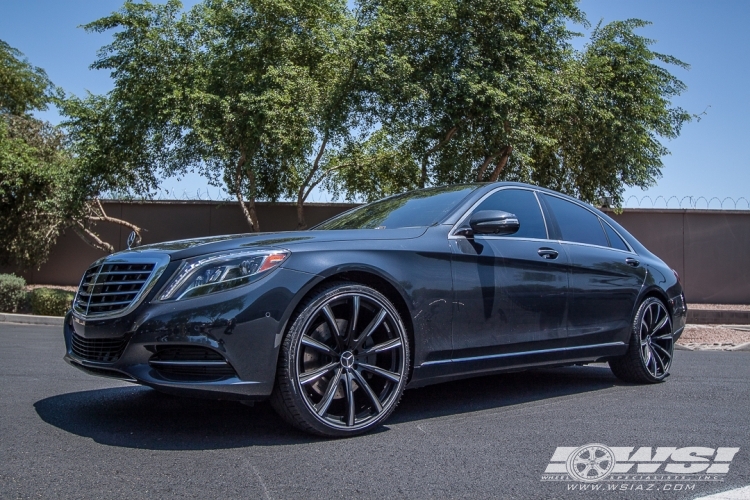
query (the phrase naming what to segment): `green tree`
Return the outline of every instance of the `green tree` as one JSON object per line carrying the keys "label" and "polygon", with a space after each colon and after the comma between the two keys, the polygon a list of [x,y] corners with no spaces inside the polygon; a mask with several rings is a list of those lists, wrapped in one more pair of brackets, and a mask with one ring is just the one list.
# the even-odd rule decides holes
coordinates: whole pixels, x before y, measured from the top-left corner
{"label": "green tree", "polygon": [[562,76],[562,97],[548,115],[548,121],[543,124],[552,140],[545,144],[535,144],[530,153],[534,169],[516,174],[535,183],[572,194],[593,202],[605,197],[611,198],[614,206],[621,206],[624,186],[649,187],[661,175],[662,157],[670,153],[661,141],[678,137],[682,126],[691,119],[691,115],[679,107],[671,106],[671,100],[686,89],[685,85],[666,69],[667,64],[687,69],[686,64],[674,57],[657,53],[649,49],[653,41],[635,34],[633,30],[650,24],[640,20],[633,19],[596,26],[584,50],[573,55]]}
{"label": "green tree", "polygon": [[[62,231],[70,227],[88,242],[100,249],[110,252],[114,250],[112,245],[101,240],[91,228],[98,221],[107,221],[126,225],[140,233],[141,229],[125,221],[108,217],[98,199],[102,193],[120,189],[138,189],[138,175],[127,171],[127,167],[110,166],[99,171],[90,169],[90,164],[80,161],[77,153],[85,153],[84,149],[76,150],[62,129],[33,117],[31,112],[45,109],[51,104],[67,107],[75,106],[76,100],[67,101],[62,92],[51,83],[44,71],[31,65],[19,51],[0,40],[0,157],[0,230],[4,236],[0,250],[0,263],[13,265],[23,269],[37,267],[46,260],[50,249]],[[88,150],[93,149],[93,142],[86,141]],[[91,130],[93,136],[99,136],[98,131]]]}
{"label": "green tree", "polygon": [[70,166],[70,158],[64,150],[64,137],[50,125],[35,119],[30,115],[30,111],[46,109],[57,92],[44,71],[31,65],[18,50],[0,40],[0,230],[3,235],[0,251],[0,262],[28,268],[45,259],[50,247],[55,241],[59,231],[61,216],[55,193],[65,184],[65,178]]}
{"label": "green tree", "polygon": [[[589,26],[575,0],[549,0],[534,2],[523,0],[363,0],[359,5],[368,21],[363,25],[371,52],[365,63],[366,82],[372,91],[371,113],[403,151],[412,152],[407,170],[417,163],[420,169],[418,186],[475,181],[518,180],[554,188],[593,202],[607,195],[619,206],[624,186],[650,186],[661,173],[661,157],[669,152],[661,141],[674,138],[691,115],[670,103],[686,87],[665,68],[669,65],[686,66],[677,59],[651,51],[652,41],[634,34],[634,30],[647,24],[635,19],[595,27],[584,51],[575,51],[569,43],[576,34],[567,27],[573,24]],[[333,190],[351,197],[362,192],[362,180],[383,172],[338,172],[332,182]]]}
{"label": "green tree", "polygon": [[[332,161],[352,139],[351,130],[355,127],[357,48],[352,44],[355,24],[343,0],[289,2],[282,0],[251,1],[231,0],[207,0],[184,13],[180,2],[172,0],[163,5],[127,1],[121,10],[86,26],[88,30],[100,32],[115,29],[112,43],[103,48],[93,68],[110,70],[116,86],[104,99],[118,127],[112,136],[113,154],[138,165],[149,166],[165,175],[177,175],[196,169],[214,185],[223,182],[238,201],[253,231],[260,229],[254,202],[290,197],[298,201],[298,226],[305,227],[303,206],[312,189],[343,164]],[[92,97],[85,105],[95,114]]]}

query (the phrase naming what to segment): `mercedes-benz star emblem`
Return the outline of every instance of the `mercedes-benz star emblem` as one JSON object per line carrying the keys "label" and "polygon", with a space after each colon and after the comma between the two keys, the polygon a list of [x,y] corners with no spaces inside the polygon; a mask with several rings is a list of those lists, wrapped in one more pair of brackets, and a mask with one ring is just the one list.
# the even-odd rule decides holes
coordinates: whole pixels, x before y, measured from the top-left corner
{"label": "mercedes-benz star emblem", "polygon": [[127,239],[127,245],[128,249],[131,249],[134,245],[137,237],[137,233],[133,230],[129,235]]}
{"label": "mercedes-benz star emblem", "polygon": [[350,368],[353,366],[354,362],[354,358],[353,354],[349,351],[345,351],[341,356],[341,363],[344,368]]}

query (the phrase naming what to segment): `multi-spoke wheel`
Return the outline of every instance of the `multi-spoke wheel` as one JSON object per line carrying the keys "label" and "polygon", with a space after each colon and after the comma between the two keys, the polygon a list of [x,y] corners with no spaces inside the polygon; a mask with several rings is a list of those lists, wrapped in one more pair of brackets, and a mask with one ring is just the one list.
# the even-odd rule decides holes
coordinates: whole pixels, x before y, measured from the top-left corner
{"label": "multi-spoke wheel", "polygon": [[672,362],[674,346],[674,341],[671,318],[667,309],[659,299],[651,297],[643,302],[639,308],[634,321],[628,352],[620,358],[610,361],[610,366],[613,372],[617,377],[629,382],[652,383],[662,381],[668,374]]}
{"label": "multi-spoke wheel", "polygon": [[397,310],[382,294],[366,286],[346,283],[335,283],[320,290],[304,301],[285,338],[282,348],[276,384],[272,398],[273,407],[288,421],[301,429],[328,436],[345,436],[364,432],[381,423],[395,408],[403,392],[408,373],[409,361],[408,337]]}

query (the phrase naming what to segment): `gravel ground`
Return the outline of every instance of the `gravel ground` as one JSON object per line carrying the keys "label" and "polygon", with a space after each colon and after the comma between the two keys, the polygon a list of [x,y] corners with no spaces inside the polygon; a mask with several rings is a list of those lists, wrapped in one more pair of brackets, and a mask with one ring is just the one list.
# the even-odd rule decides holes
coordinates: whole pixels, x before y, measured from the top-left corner
{"label": "gravel ground", "polygon": [[688,303],[688,309],[703,310],[728,310],[745,311],[750,310],[750,305],[746,304],[698,304]]}
{"label": "gravel ground", "polygon": [[739,345],[750,342],[750,325],[694,325],[690,324],[686,326],[684,331],[678,342],[678,344],[695,349],[728,350]]}

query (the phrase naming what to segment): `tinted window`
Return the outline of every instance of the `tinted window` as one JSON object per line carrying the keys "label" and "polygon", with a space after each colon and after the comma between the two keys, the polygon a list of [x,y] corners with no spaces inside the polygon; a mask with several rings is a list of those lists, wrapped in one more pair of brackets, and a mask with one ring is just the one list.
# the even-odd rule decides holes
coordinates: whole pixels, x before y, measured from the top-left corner
{"label": "tinted window", "polygon": [[616,231],[609,226],[605,221],[602,225],[603,225],[609,239],[610,246],[617,249],[629,251],[628,247]]}
{"label": "tinted window", "polygon": [[450,186],[420,190],[393,196],[362,206],[331,219],[313,228],[317,230],[346,229],[394,229],[406,227],[429,226],[438,222],[459,204],[477,186],[463,185]]}
{"label": "tinted window", "polygon": [[562,234],[562,238],[567,241],[583,243],[604,246],[609,246],[598,216],[587,210],[575,204],[556,197],[544,195],[546,200],[554,215]]}
{"label": "tinted window", "polygon": [[547,235],[543,217],[537,200],[533,192],[528,190],[512,189],[503,189],[493,194],[483,201],[474,211],[487,210],[500,210],[511,213],[516,215],[520,223],[520,228],[518,232],[508,236],[519,237],[546,239]]}

